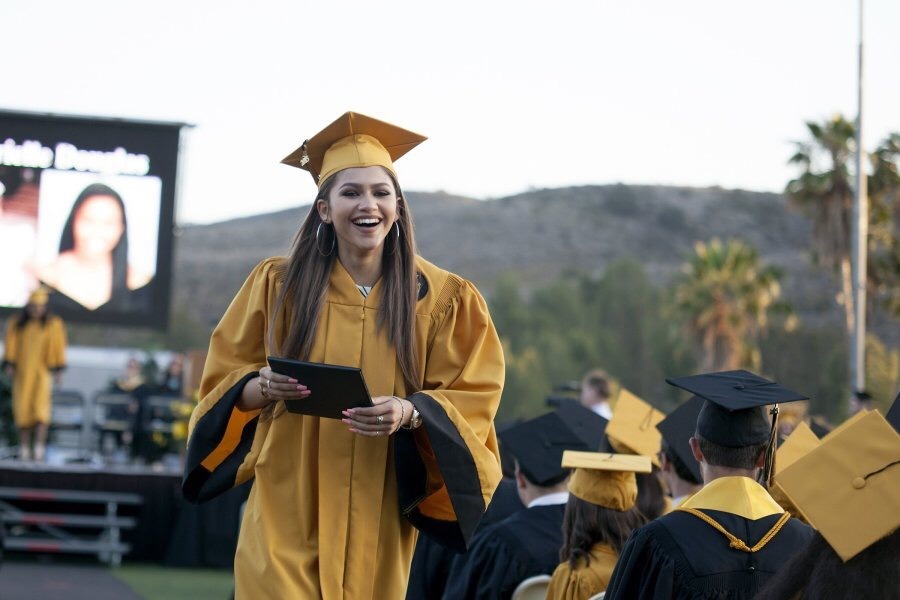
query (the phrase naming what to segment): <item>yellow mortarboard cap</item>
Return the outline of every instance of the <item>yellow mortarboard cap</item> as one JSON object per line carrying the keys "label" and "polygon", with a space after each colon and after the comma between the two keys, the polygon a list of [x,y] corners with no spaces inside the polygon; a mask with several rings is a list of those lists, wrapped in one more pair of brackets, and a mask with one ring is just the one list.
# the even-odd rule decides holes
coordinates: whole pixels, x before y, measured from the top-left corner
{"label": "yellow mortarboard cap", "polygon": [[869,411],[864,409],[863,409],[846,420],[833,429],[820,440],[823,442],[833,436],[852,426],[858,421],[864,418]]}
{"label": "yellow mortarboard cap", "polygon": [[49,299],[49,294],[47,288],[41,286],[34,290],[30,295],[28,299],[28,304],[37,305],[43,306],[47,304]]}
{"label": "yellow mortarboard cap", "polygon": [[283,163],[309,171],[318,186],[340,170],[355,167],[382,166],[395,175],[394,162],[427,138],[396,126],[358,113],[347,112],[308,140],[299,148],[283,159]]}
{"label": "yellow mortarboard cap", "polygon": [[655,426],[664,419],[665,415],[623,387],[618,395],[613,416],[606,428],[606,434],[616,452],[640,454],[650,456],[654,465],[659,466],[657,455],[661,447],[661,434]]}
{"label": "yellow mortarboard cap", "polygon": [[650,456],[641,456],[592,452],[564,451],[562,461],[562,467],[574,469],[568,483],[568,490],[575,496],[587,502],[618,511],[624,511],[633,507],[638,494],[635,472],[648,473],[652,470]]}
{"label": "yellow mortarboard cap", "polygon": [[776,451],[775,476],[777,482],[778,474],[782,472],[795,462],[819,446],[822,443],[808,425],[804,422],[800,422]]}
{"label": "yellow mortarboard cap", "polygon": [[810,524],[817,529],[840,557],[846,561],[896,529],[900,526],[900,436],[877,411],[871,411],[825,437],[819,447],[796,461],[778,476],[779,484],[791,502],[799,509]]}
{"label": "yellow mortarboard cap", "polygon": [[775,472],[772,484],[769,489],[770,495],[786,510],[796,515],[800,512],[787,497],[779,483],[779,475],[796,461],[815,449],[821,444],[820,440],[808,425],[804,422],[800,422],[776,451]]}

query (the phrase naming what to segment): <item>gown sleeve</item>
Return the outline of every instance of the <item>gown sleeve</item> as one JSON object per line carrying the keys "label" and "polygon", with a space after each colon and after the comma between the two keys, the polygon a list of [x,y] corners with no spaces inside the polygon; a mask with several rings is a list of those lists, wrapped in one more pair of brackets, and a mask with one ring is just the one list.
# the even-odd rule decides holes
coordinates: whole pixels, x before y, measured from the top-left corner
{"label": "gown sleeve", "polygon": [[231,303],[212,335],[199,391],[200,399],[191,416],[182,491],[185,498],[193,502],[203,502],[251,478],[255,461],[267,431],[269,422],[260,424],[260,410],[244,412],[235,407],[246,383],[257,375],[266,362],[266,338],[269,326],[269,318],[275,299],[273,267],[275,259],[269,259],[257,265]]}
{"label": "gown sleeve", "polygon": [[16,325],[17,318],[14,315],[7,320],[6,325],[4,351],[2,366],[5,367],[9,365],[14,367],[18,359],[17,353],[18,347],[18,331]]}
{"label": "gown sleeve", "polygon": [[669,600],[675,598],[676,569],[674,563],[652,538],[646,525],[644,528],[634,531],[626,543],[620,554],[604,597],[607,600],[636,598],[658,600]]}
{"label": "gown sleeve", "polygon": [[67,343],[65,326],[61,318],[53,316],[48,323],[48,333],[46,363],[48,369],[54,372],[60,371],[64,369],[66,365],[66,347]]}
{"label": "gown sleeve", "polygon": [[465,550],[501,478],[497,441],[493,421],[499,404],[504,378],[504,362],[501,344],[484,300],[471,283],[451,275],[438,290],[438,299],[432,319],[425,359],[423,389],[408,398],[422,414],[424,425],[413,432],[400,430],[395,441],[395,462],[402,511],[414,526],[439,543],[459,551]]}

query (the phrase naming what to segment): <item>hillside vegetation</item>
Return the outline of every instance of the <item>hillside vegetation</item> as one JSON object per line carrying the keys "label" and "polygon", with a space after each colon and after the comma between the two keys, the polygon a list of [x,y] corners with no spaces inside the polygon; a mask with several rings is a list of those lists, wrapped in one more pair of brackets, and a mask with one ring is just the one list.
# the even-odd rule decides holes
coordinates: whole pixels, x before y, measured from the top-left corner
{"label": "hillside vegetation", "polygon": [[[526,289],[545,283],[569,271],[597,277],[611,263],[626,257],[642,264],[652,283],[666,285],[684,261],[696,240],[738,238],[759,249],[763,259],[786,270],[785,290],[789,299],[811,315],[831,305],[830,277],[809,265],[809,225],[806,219],[789,209],[781,195],[709,188],[702,189],[649,186],[610,185],[538,190],[496,200],[483,201],[440,193],[407,193],[414,217],[420,254],[433,262],[470,279],[489,297],[500,275],[513,273]],[[177,238],[173,306],[188,307],[203,323],[214,324],[251,268],[262,258],[287,253],[293,235],[309,208],[304,207],[209,225],[182,227]]]}

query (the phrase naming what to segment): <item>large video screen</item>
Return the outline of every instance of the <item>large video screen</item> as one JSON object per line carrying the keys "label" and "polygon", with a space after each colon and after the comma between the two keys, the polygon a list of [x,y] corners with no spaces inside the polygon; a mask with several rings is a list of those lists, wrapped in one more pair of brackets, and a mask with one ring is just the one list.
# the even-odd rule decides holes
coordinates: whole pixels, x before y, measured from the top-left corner
{"label": "large video screen", "polygon": [[33,291],[42,286],[50,291],[49,309],[69,321],[165,328],[168,322],[172,253],[172,237],[179,138],[183,124],[0,111],[0,315],[22,309]]}

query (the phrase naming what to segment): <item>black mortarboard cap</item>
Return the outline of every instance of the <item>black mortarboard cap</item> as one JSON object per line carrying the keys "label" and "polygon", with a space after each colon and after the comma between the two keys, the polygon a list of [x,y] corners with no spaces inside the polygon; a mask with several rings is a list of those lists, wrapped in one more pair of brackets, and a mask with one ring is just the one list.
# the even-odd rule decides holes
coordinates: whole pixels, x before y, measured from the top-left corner
{"label": "black mortarboard cap", "polygon": [[886,419],[897,432],[900,433],[900,393],[898,393],[892,405],[887,412]]}
{"label": "black mortarboard cap", "polygon": [[568,450],[590,451],[594,450],[570,428],[559,414],[555,412],[545,414],[512,427],[499,434],[502,442],[518,462],[520,470],[532,483],[542,486],[549,486],[561,482],[568,471],[561,466],[563,451]]}
{"label": "black mortarboard cap", "polygon": [[583,441],[587,444],[591,451],[599,451],[604,441],[604,434],[608,420],[573,399],[565,399],[560,401],[555,411],[571,430]]}
{"label": "black mortarboard cap", "polygon": [[697,395],[678,407],[656,425],[666,443],[685,467],[691,472],[697,482],[703,482],[700,466],[697,462],[690,447],[689,439],[693,436],[697,426],[697,420],[705,400]]}
{"label": "black mortarboard cap", "polygon": [[667,383],[688,391],[706,400],[698,416],[696,431],[704,438],[720,446],[735,448],[764,443],[771,438],[771,423],[764,409],[766,405],[809,399],[807,397],[745,370],[737,370],[674,378],[666,378]]}

